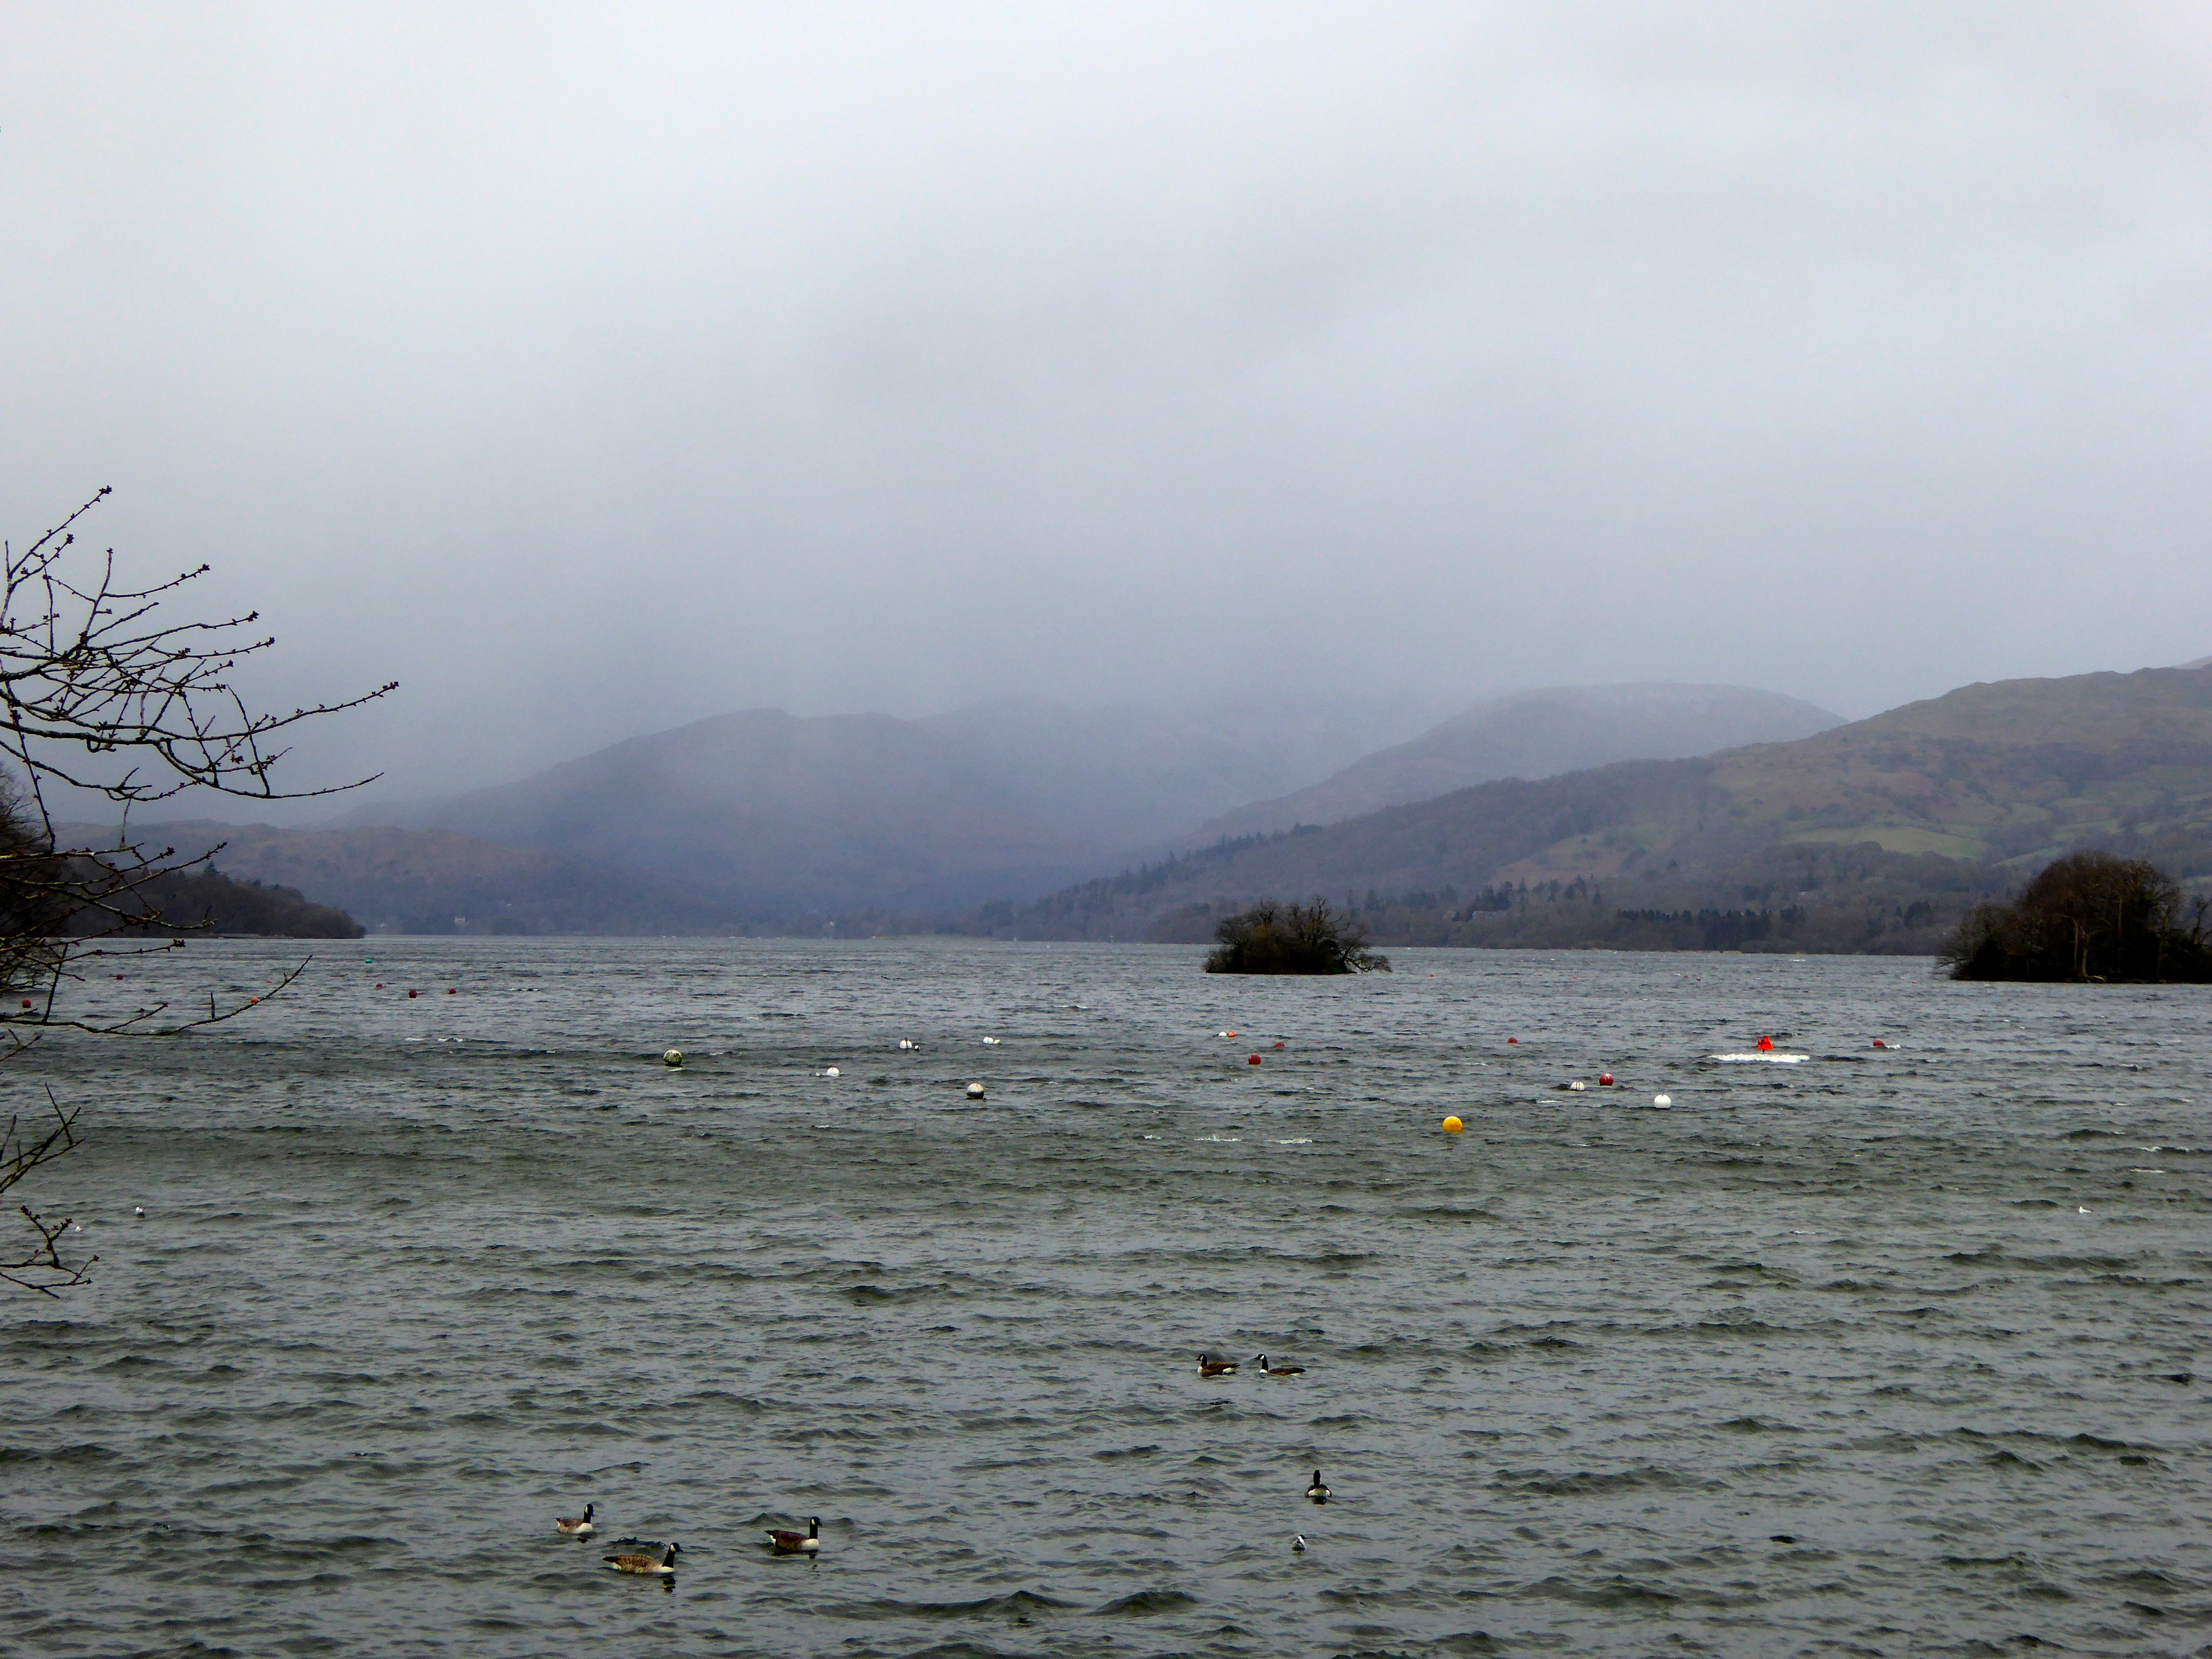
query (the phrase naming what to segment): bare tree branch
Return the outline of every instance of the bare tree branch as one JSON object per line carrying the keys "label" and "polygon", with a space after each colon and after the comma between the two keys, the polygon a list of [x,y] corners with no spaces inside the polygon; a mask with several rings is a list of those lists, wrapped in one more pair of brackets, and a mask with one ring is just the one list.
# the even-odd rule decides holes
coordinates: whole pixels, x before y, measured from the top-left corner
{"label": "bare tree branch", "polygon": [[[72,1011],[63,1000],[64,987],[84,977],[80,964],[182,947],[161,905],[179,874],[210,864],[213,850],[191,860],[132,842],[128,827],[131,809],[198,787],[263,800],[331,794],[374,780],[301,790],[278,789],[272,771],[288,753],[279,737],[303,721],[374,702],[397,688],[393,681],[356,697],[279,713],[254,713],[232,678],[240,665],[276,643],[253,630],[258,613],[213,621],[166,621],[159,609],[210,568],[206,564],[138,587],[120,578],[112,549],[95,556],[77,547],[76,526],[111,491],[105,487],[22,551],[0,542],[0,1062],[21,1055],[43,1029],[65,1029],[109,1036],[172,1036],[227,1022],[291,986],[307,963],[291,968],[269,990],[222,1005],[210,992],[206,1016],[161,1001],[109,1017]],[[94,1258],[70,1262],[58,1249],[72,1222],[49,1223],[26,1206],[19,1208],[39,1243],[21,1255],[0,1246],[0,1281],[49,1294],[83,1283]],[[13,1115],[0,1145],[0,1193],[76,1146],[75,1118],[47,1091],[52,1127],[26,1129]],[[59,846],[48,791],[58,786],[92,791],[123,808],[114,848]]]}

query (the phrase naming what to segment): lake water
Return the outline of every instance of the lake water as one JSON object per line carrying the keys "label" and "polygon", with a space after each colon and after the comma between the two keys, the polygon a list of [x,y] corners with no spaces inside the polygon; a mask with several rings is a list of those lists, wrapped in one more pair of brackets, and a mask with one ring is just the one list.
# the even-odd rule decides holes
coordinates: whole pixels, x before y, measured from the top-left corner
{"label": "lake water", "polygon": [[[2212,1455],[2203,1349],[2212,1325],[2212,1004],[2205,990],[1952,986],[1914,960],[1395,951],[1398,973],[1333,982],[1207,977],[1190,949],[904,942],[374,940],[325,947],[295,988],[223,1029],[162,1042],[52,1035],[0,1075],[18,1107],[47,1085],[82,1110],[87,1145],[14,1195],[81,1220],[97,1277],[64,1302],[0,1301],[0,1651],[76,1655],[1681,1655],[2195,1654],[2212,1642]],[[285,948],[199,942],[79,994],[97,1007],[264,989]],[[605,1571],[599,1556],[624,1539],[683,1544],[674,1588]],[[759,1531],[819,1516],[819,1561],[768,1557]],[[603,1530],[581,1546],[551,1526],[591,1501]],[[1247,1362],[1237,1376],[1201,1380],[1200,1350]],[[1261,1349],[1304,1374],[1255,1376]],[[1317,1465],[1335,1499],[1302,1498]]]}

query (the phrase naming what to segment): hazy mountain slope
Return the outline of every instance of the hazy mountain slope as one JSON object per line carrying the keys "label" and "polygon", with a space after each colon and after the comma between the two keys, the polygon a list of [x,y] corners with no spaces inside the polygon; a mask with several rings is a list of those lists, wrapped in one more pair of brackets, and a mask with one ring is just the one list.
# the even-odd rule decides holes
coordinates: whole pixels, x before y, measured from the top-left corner
{"label": "hazy mountain slope", "polygon": [[1367,735],[1371,721],[1295,717],[1263,733],[1132,708],[1079,713],[1048,702],[1018,700],[980,706],[916,722],[873,714],[801,719],[772,709],[728,714],[624,742],[522,781],[432,801],[359,809],[348,820],[447,830],[633,871],[768,920],[873,906],[911,911],[953,908],[999,894],[1032,895],[1107,865],[1133,847],[1161,843],[1194,820],[1257,790],[1326,774]]}
{"label": "hazy mountain slope", "polygon": [[[2185,878],[2212,876],[2212,670],[2166,670],[1976,685],[1796,742],[1752,746],[1695,760],[1623,763],[1541,781],[1499,781],[1320,829],[1250,838],[977,920],[991,932],[1123,937],[1188,931],[1192,919],[1261,896],[1451,894],[1460,905],[1486,888],[1583,884],[1609,907],[1690,908],[1820,899],[1828,886],[1913,878],[1954,898],[2076,846],[2096,845],[2156,857]],[[1784,876],[1794,869],[1808,885],[1790,890]]]}
{"label": "hazy mountain slope", "polygon": [[[196,858],[218,847],[214,866],[235,878],[297,889],[314,901],[337,906],[374,931],[447,933],[656,933],[735,931],[735,913],[691,893],[583,861],[499,845],[445,830],[412,831],[387,827],[312,830],[182,821],[133,827],[133,840],[149,851],[173,847],[182,858]],[[114,830],[64,825],[63,832],[70,845],[112,845]]]}
{"label": "hazy mountain slope", "polygon": [[1317,785],[1224,813],[1189,838],[1191,845],[1305,823],[1326,824],[1501,778],[1540,779],[1626,760],[1687,758],[1744,744],[1796,739],[1840,725],[1841,718],[1804,702],[1769,692],[1733,686],[1640,684],[1545,689],[1483,703],[1402,744],[1364,757]]}

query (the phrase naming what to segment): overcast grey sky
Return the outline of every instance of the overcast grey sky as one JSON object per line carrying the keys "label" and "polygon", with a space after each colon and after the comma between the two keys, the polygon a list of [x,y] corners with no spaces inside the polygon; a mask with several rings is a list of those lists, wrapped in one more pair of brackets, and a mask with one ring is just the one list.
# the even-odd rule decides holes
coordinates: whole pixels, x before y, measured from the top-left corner
{"label": "overcast grey sky", "polygon": [[1765,685],[1857,715],[1971,680],[2163,664],[2212,652],[2212,18],[2203,4],[1480,5],[1431,6],[7,6],[0,11],[0,526],[20,544],[111,483],[94,535],[146,571],[215,560],[206,604],[259,605],[283,638],[271,702],[404,680],[398,699],[312,744],[307,772],[386,766],[406,793],[502,779],[622,737],[739,706],[918,714],[1014,690],[1085,702],[1361,686],[1462,703],[1516,685],[1666,678]]}

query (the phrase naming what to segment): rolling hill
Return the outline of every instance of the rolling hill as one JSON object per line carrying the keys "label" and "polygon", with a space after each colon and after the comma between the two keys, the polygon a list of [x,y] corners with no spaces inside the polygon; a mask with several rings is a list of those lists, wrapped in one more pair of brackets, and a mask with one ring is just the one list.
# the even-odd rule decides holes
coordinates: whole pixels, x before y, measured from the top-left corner
{"label": "rolling hill", "polygon": [[1843,724],[1840,717],[1796,699],[1742,687],[1665,684],[1551,688],[1480,704],[1407,743],[1366,756],[1323,781],[1285,796],[1248,805],[1213,819],[1189,840],[1190,846],[1307,823],[1324,825],[1501,778],[1540,779],[1627,760],[1681,758],[1748,744],[1803,738]]}

